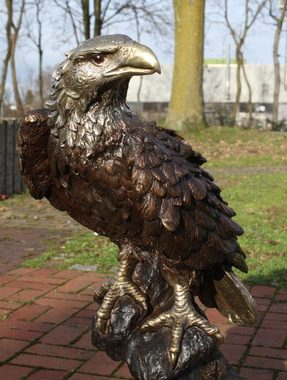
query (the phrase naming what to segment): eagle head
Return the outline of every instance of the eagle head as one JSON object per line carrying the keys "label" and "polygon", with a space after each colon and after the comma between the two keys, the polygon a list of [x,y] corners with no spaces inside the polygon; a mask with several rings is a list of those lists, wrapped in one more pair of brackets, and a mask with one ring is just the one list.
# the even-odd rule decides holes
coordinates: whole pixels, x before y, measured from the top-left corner
{"label": "eagle head", "polygon": [[[112,87],[116,87],[121,83],[127,82],[133,75],[145,75],[152,74],[156,72],[160,73],[160,65],[157,58],[151,49],[133,40],[125,35],[107,35],[105,36],[100,36],[84,41],[76,48],[67,52],[66,55],[67,59],[59,66],[53,76],[55,81],[57,82],[61,80],[61,88],[65,87],[65,92],[74,99],[82,97],[89,98],[89,100],[96,99],[99,94]],[[54,87],[58,87],[56,82]]]}
{"label": "eagle head", "polygon": [[[53,128],[52,132],[54,136],[60,136],[62,146],[67,140],[72,147],[80,139],[80,145],[84,137],[79,137],[78,128],[81,124],[86,129],[95,130],[95,123],[100,129],[99,124],[107,124],[115,110],[122,110],[126,112],[130,112],[125,103],[129,80],[133,75],[148,75],[156,72],[160,73],[160,64],[151,49],[133,40],[125,35],[108,35],[96,37],[85,41],[74,49],[67,52],[65,61],[60,64],[53,75],[53,89],[49,100],[46,104],[51,111],[49,118],[49,123]],[[70,131],[67,134],[63,126],[67,124]]]}

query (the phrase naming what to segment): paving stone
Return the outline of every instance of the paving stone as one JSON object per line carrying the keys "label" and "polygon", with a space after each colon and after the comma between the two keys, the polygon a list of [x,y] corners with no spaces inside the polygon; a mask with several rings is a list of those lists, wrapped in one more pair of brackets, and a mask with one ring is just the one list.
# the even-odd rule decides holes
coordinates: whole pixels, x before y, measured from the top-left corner
{"label": "paving stone", "polygon": [[261,369],[242,368],[240,372],[240,375],[244,376],[246,379],[247,380],[272,380],[273,378],[273,371],[272,371]]}
{"label": "paving stone", "polygon": [[25,341],[20,341],[13,339],[5,339],[5,338],[0,340],[0,361],[5,361],[16,354],[16,353],[21,351],[30,344],[29,342]]}
{"label": "paving stone", "polygon": [[250,355],[257,356],[275,358],[286,359],[287,357],[287,349],[277,349],[266,347],[264,347],[252,346],[249,352]]}
{"label": "paving stone", "polygon": [[28,378],[30,380],[61,380],[65,378],[69,372],[65,371],[50,370],[46,370],[42,369],[44,370],[38,370],[30,375]]}
{"label": "paving stone", "polygon": [[260,369],[282,370],[286,370],[287,372],[287,358],[284,362],[284,360],[262,357],[249,356],[244,360],[244,365],[248,367],[252,367]]}
{"label": "paving stone", "polygon": [[93,352],[86,350],[68,347],[58,346],[54,345],[37,343],[33,345],[25,350],[25,353],[37,354],[38,355],[43,355],[59,357],[71,359],[83,360],[87,360],[92,356]]}
{"label": "paving stone", "polygon": [[59,326],[58,326],[53,330],[42,338],[41,341],[43,343],[55,344],[55,345],[59,344],[59,342],[63,345],[67,345],[69,344],[82,334],[86,330],[80,327],[73,327],[61,325]]}
{"label": "paving stone", "polygon": [[11,295],[16,293],[22,290],[22,289],[18,287],[13,287],[5,286],[1,288],[0,289],[0,299],[5,299],[10,297]]}
{"label": "paving stone", "polygon": [[74,314],[76,313],[76,309],[51,308],[45,313],[40,315],[36,320],[36,322],[45,323],[56,324],[60,324],[69,318]]}
{"label": "paving stone", "polygon": [[56,357],[44,356],[29,354],[22,353],[11,361],[12,364],[24,365],[29,366],[50,369],[55,369],[70,370],[68,371],[75,370],[81,363],[81,361],[73,359],[57,358]]}
{"label": "paving stone", "polygon": [[81,348],[92,349],[94,348],[95,349],[92,345],[91,340],[91,331],[88,331],[80,337],[80,339],[76,341],[73,345],[73,346]]}
{"label": "paving stone", "polygon": [[38,304],[28,304],[13,312],[11,314],[10,318],[13,319],[30,321],[37,318],[39,316],[49,309],[49,307],[47,306],[42,305]]}
{"label": "paving stone", "polygon": [[22,366],[18,366],[7,364],[6,364],[0,367],[0,377],[1,379],[14,380],[21,380],[34,370],[33,369],[28,367]]}
{"label": "paving stone", "polygon": [[271,329],[262,328],[260,329],[259,329],[254,338],[252,344],[254,345],[258,345],[268,347],[279,347],[281,348],[283,344],[285,339],[285,334],[281,331],[283,330]]}
{"label": "paving stone", "polygon": [[[265,320],[280,321],[287,322],[287,314],[275,313],[271,312],[267,312],[264,318]],[[276,325],[276,323],[273,324]]]}
{"label": "paving stone", "polygon": [[69,293],[77,293],[86,288],[94,281],[92,279],[88,278],[84,275],[82,275],[78,277],[69,281],[62,286],[58,288],[59,293],[60,292]]}
{"label": "paving stone", "polygon": [[89,375],[79,373],[75,373],[71,378],[68,379],[73,380],[109,380],[116,379],[113,377],[109,377],[93,375],[89,374]]}
{"label": "paving stone", "polygon": [[244,345],[230,344],[222,344],[220,347],[220,351],[222,352],[224,356],[230,363],[230,364],[234,364],[238,363],[244,352],[245,352],[247,348],[248,347]]}
{"label": "paving stone", "polygon": [[273,296],[276,290],[276,288],[275,287],[263,286],[253,286],[251,290],[251,295],[252,293],[253,297],[270,298]]}
{"label": "paving stone", "polygon": [[120,363],[116,362],[111,359],[103,352],[96,352],[91,359],[84,364],[80,369],[80,372],[101,375],[110,375],[119,367]]}
{"label": "paving stone", "polygon": [[133,378],[130,372],[127,364],[124,364],[116,371],[115,376],[121,377],[127,379],[133,379]]}
{"label": "paving stone", "polygon": [[269,311],[271,312],[287,314],[287,302],[283,302],[285,303],[273,303],[270,308]]}

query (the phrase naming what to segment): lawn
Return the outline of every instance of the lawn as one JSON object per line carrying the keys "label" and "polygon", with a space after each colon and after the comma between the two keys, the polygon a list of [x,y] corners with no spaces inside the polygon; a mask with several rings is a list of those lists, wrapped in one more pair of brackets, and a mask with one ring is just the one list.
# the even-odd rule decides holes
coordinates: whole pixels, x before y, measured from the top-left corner
{"label": "lawn", "polygon": [[[287,287],[287,196],[287,134],[272,132],[246,131],[234,128],[215,127],[203,130],[196,130],[184,135],[192,145],[194,149],[200,151],[210,162],[204,165],[212,172],[223,190],[223,196],[237,212],[236,221],[241,224],[245,231],[244,235],[240,238],[240,242],[248,257],[249,274],[245,275],[239,274],[247,283],[272,285],[280,287]],[[91,232],[81,232],[73,235],[60,245],[52,240],[48,242],[46,252],[41,256],[24,262],[24,266],[42,267],[48,265],[55,265],[61,268],[67,268],[74,264],[91,265],[96,265],[98,270],[104,273],[114,271],[116,264],[116,256],[118,249],[105,238],[96,236]]]}

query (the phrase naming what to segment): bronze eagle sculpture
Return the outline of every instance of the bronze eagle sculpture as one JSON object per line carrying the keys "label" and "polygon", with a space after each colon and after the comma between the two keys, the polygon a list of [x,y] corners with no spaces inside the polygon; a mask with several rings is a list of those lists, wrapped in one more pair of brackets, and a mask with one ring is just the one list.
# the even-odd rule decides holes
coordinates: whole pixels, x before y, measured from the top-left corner
{"label": "bronze eagle sculpture", "polygon": [[[132,76],[160,73],[160,65],[154,53],[147,47],[136,42],[124,35],[108,35],[86,40],[73,50],[66,53],[66,59],[58,67],[53,75],[53,90],[47,105],[48,109],[30,112],[22,119],[19,131],[18,146],[22,174],[32,196],[37,199],[46,197],[54,208],[66,212],[85,227],[107,237],[119,246],[119,268],[114,280],[109,286],[105,286],[95,295],[101,301],[94,327],[100,335],[104,335],[111,324],[112,315],[119,298],[127,296],[134,301],[142,313],[137,325],[144,334],[168,326],[170,333],[168,356],[171,368],[176,367],[181,350],[182,339],[187,329],[195,327],[214,341],[221,341],[222,337],[217,327],[211,324],[195,305],[194,296],[198,296],[204,305],[216,308],[231,321],[242,325],[255,322],[255,304],[251,296],[232,270],[232,266],[246,272],[245,255],[238,243],[237,237],[243,233],[242,228],[231,219],[236,214],[221,197],[219,187],[215,184],[212,176],[200,166],[207,161],[175,132],[141,120],[127,107],[126,98],[129,82]],[[134,274],[137,263],[155,265],[169,288],[169,301],[166,305],[152,303],[148,292],[134,281]],[[137,276],[145,275],[138,271]]]}

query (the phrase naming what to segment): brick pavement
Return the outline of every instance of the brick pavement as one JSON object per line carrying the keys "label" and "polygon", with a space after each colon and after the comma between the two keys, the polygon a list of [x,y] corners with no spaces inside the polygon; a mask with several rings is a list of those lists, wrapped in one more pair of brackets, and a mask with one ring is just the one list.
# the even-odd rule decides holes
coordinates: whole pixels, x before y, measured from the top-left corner
{"label": "brick pavement", "polygon": [[[68,270],[61,271],[54,269],[28,269],[20,268],[0,276],[0,378],[10,380],[24,379],[35,380],[52,380],[61,379],[86,380],[131,379],[127,365],[110,360],[105,353],[97,351],[90,343],[90,324],[97,308],[92,299],[94,289],[105,280],[99,274]],[[258,305],[259,318],[255,327],[233,327],[214,308],[207,311],[208,318],[217,324],[225,336],[225,342],[221,347],[222,352],[246,379],[259,380],[287,380],[287,290],[279,291],[272,287],[254,286],[251,291]]]}

